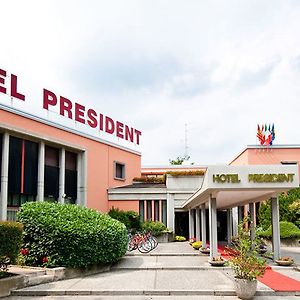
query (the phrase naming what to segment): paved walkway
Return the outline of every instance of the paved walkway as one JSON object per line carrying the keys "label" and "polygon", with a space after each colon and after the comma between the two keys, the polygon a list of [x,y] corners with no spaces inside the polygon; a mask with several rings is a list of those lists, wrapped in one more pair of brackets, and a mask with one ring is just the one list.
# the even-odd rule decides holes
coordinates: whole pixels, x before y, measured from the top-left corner
{"label": "paved walkway", "polygon": [[[207,261],[208,257],[200,254],[186,243],[171,243],[167,244],[161,244],[149,255],[140,255],[139,253],[129,254],[120,260],[121,261],[112,267],[112,271],[86,277],[66,280],[34,286],[15,291],[13,296],[6,298],[10,300],[29,299],[40,300],[52,300],[77,299],[81,300],[88,299],[117,300],[122,299],[143,300],[147,299],[160,300],[179,299],[177,300],[198,299],[238,299],[235,295],[233,284],[233,275],[230,268],[211,268]],[[258,290],[256,299],[273,300],[282,299],[284,294],[284,299],[299,299],[295,293],[285,294],[276,293],[276,298],[274,291],[258,281]],[[296,271],[291,268],[287,268],[282,267],[276,269],[282,273],[295,279],[300,280],[300,272]]]}

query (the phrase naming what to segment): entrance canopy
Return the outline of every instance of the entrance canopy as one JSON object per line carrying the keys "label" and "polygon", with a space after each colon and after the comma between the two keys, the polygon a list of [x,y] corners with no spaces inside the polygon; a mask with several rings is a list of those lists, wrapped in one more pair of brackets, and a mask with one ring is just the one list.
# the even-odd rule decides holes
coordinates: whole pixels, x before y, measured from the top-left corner
{"label": "entrance canopy", "polygon": [[200,206],[201,204],[208,203],[210,197],[215,198],[218,209],[225,209],[256,202],[263,201],[276,196],[282,192],[287,191],[293,188],[299,187],[299,182],[298,165],[265,165],[229,166],[212,166],[207,169],[202,185],[199,190],[183,203],[182,209],[192,209]]}

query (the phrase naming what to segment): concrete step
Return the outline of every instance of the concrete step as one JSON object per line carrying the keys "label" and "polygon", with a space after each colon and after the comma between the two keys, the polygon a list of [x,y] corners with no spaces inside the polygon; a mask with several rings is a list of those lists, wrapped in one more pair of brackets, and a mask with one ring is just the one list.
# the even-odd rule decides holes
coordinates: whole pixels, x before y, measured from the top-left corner
{"label": "concrete step", "polygon": [[46,275],[32,276],[34,277],[30,276],[28,279],[28,286],[33,286],[46,283],[52,282],[54,280],[54,276],[52,275],[48,275],[44,274]]}

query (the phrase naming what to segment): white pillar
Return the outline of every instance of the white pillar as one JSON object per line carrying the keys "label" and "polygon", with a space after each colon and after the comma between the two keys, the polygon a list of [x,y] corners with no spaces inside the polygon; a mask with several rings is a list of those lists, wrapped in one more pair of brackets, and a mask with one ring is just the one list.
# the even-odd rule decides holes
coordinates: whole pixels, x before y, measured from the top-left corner
{"label": "white pillar", "polygon": [[202,247],[206,248],[206,239],[207,241],[206,234],[206,211],[205,204],[202,204],[201,207],[201,233],[202,243]]}
{"label": "white pillar", "polygon": [[195,237],[194,218],[194,211],[193,209],[189,209],[189,238],[191,238]]}
{"label": "white pillar", "polygon": [[238,207],[234,207],[233,209],[232,207],[232,224],[233,228],[232,232],[233,236],[237,236],[238,234]]}
{"label": "white pillar", "polygon": [[279,214],[279,204],[278,197],[271,199],[272,213],[272,245],[273,259],[275,260],[277,259],[281,256],[280,252],[280,233]]}
{"label": "white pillar", "polygon": [[65,149],[63,148],[61,148],[59,154],[59,197],[58,202],[63,203],[64,203],[65,199]]}
{"label": "white pillar", "polygon": [[249,203],[250,217],[250,236],[252,241],[254,241],[255,237],[255,222],[254,218],[255,220],[254,207],[254,203]]}
{"label": "white pillar", "polygon": [[212,196],[210,196],[209,201],[209,221],[210,245],[210,258],[216,257],[218,255],[217,240],[217,213],[216,202],[216,198],[212,198]]}
{"label": "white pillar", "polygon": [[8,132],[3,134],[2,152],[2,156],[1,177],[1,183],[0,204],[0,220],[7,220],[7,209],[8,189],[8,177],[9,157],[9,136]]}
{"label": "white pillar", "polygon": [[174,223],[175,217],[174,200],[174,194],[169,194],[168,192],[167,197],[167,227],[173,232],[175,232],[175,228]]}
{"label": "white pillar", "polygon": [[201,237],[200,236],[200,210],[198,206],[195,210],[196,218],[196,240],[199,241],[200,241]]}
{"label": "white pillar", "polygon": [[44,142],[40,142],[39,145],[38,164],[38,173],[37,192],[37,201],[43,201],[44,199],[44,179],[45,161],[45,146]]}
{"label": "white pillar", "polygon": [[228,245],[230,245],[232,241],[232,211],[231,209],[227,209],[227,241]]}

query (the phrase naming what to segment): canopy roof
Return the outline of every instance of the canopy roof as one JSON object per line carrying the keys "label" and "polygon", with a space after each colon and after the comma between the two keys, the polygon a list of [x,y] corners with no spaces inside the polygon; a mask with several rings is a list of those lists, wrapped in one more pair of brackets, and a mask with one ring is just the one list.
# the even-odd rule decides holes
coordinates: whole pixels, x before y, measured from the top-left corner
{"label": "canopy roof", "polygon": [[299,187],[299,182],[298,165],[264,165],[230,166],[211,166],[207,169],[201,188],[182,204],[182,208],[187,209],[191,209],[197,207],[202,204],[208,202],[210,196],[216,199],[218,209],[224,209],[246,204],[252,202],[264,201],[273,196],[277,196],[281,192],[287,191],[293,188]]}

